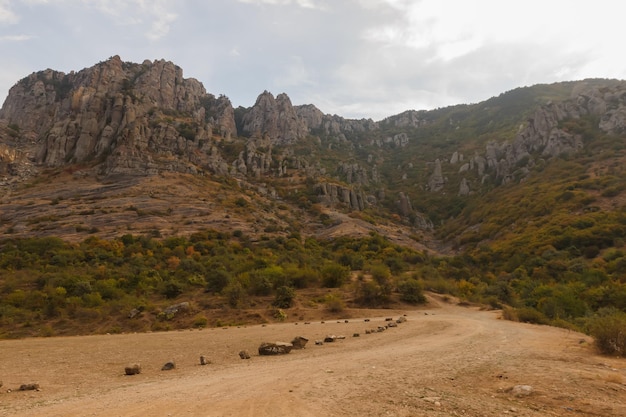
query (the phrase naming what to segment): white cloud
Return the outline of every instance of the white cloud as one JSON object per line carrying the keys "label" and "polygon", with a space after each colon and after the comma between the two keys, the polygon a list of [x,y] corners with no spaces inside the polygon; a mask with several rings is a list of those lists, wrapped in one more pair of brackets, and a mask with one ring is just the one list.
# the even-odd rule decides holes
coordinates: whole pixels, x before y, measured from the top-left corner
{"label": "white cloud", "polygon": [[18,22],[19,18],[11,9],[9,0],[0,0],[0,23],[14,24]]}
{"label": "white cloud", "polygon": [[82,0],[83,4],[89,7],[92,7],[116,20],[116,24],[126,26],[132,26],[149,25],[148,29],[144,31],[144,35],[150,40],[155,41],[161,39],[169,33],[170,29],[170,24],[178,18],[178,14],[174,12],[178,2],[171,0]]}
{"label": "white cloud", "polygon": [[34,38],[30,35],[3,35],[5,36],[0,36],[0,42],[17,42],[26,41]]}
{"label": "white cloud", "polygon": [[264,5],[279,6],[286,6],[294,4],[300,7],[308,9],[312,9],[325,10],[328,8],[326,2],[317,0],[237,0],[241,3],[248,4]]}

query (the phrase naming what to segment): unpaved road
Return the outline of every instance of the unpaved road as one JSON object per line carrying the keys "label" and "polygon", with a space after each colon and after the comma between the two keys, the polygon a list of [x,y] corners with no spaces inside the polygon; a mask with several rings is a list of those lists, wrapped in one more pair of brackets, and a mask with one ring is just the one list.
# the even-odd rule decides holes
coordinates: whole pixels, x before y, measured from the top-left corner
{"label": "unpaved road", "polygon": [[[365,330],[385,324],[384,317],[400,317],[401,311],[380,311],[383,317],[335,322],[289,323],[250,327],[139,334],[27,339],[0,342],[0,378],[4,383],[0,393],[0,416],[14,417],[37,416],[97,416],[101,417],[162,416],[491,416],[626,416],[626,359],[597,356],[587,336],[561,329],[499,320],[499,313],[436,302],[422,309],[406,312],[408,321],[381,333],[365,334]],[[298,335],[311,339],[305,350],[292,350],[289,355],[272,357],[257,356],[256,348],[263,341],[289,340]],[[530,385],[533,391],[528,396],[516,397],[509,389],[516,385]],[[319,346],[313,342],[329,334],[346,335],[345,339]],[[134,362],[142,363],[142,374],[125,377],[124,367]],[[16,391],[20,384],[40,383],[40,391]],[[170,359],[176,362],[176,369],[162,372],[160,367]],[[253,356],[248,360],[240,360],[238,352],[245,349]],[[212,362],[205,366],[199,366],[200,354]]]}

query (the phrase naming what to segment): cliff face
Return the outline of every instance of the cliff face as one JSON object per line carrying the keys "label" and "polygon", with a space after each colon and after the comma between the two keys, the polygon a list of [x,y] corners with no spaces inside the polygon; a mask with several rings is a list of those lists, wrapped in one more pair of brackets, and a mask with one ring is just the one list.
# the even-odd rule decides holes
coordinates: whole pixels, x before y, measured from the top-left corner
{"label": "cliff face", "polygon": [[[108,60],[75,73],[66,74],[50,70],[33,73],[16,84],[11,90],[0,112],[0,118],[20,127],[22,134],[38,144],[30,157],[38,164],[54,167],[69,163],[104,162],[101,167],[105,174],[117,172],[150,172],[160,168],[187,171],[191,163],[219,170],[221,164],[208,144],[215,132],[225,139],[236,133],[233,108],[227,98],[208,95],[201,83],[194,79],[184,79],[180,67],[165,61],[145,61],[141,64],[124,63],[117,55]],[[171,153],[181,156],[175,162],[159,163],[161,159],[171,159]]]}

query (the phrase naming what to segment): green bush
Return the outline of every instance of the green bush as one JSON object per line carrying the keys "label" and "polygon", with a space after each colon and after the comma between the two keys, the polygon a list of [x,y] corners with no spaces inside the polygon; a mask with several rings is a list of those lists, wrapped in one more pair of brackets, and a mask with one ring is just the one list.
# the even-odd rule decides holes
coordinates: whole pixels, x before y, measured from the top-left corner
{"label": "green bush", "polygon": [[330,263],[325,266],[321,269],[322,282],[322,286],[328,288],[340,288],[347,279],[349,275],[348,269],[338,264]]}
{"label": "green bush", "polygon": [[401,300],[411,304],[420,304],[426,302],[426,298],[423,292],[423,286],[421,282],[413,278],[409,278],[401,281],[398,283],[397,288],[400,295]]}
{"label": "green bush", "polygon": [[282,286],[277,288],[275,298],[273,304],[273,306],[280,308],[288,308],[292,306],[295,295],[295,291],[293,288],[286,286]]}
{"label": "green bush", "polygon": [[589,332],[594,339],[595,344],[600,352],[604,354],[623,356],[626,352],[626,314],[616,309],[601,309],[598,314],[591,319],[589,325]]}
{"label": "green bush", "polygon": [[508,307],[503,310],[503,318],[508,320],[528,323],[537,324],[548,324],[548,320],[542,313],[537,310],[533,308],[528,307],[516,308],[508,308]]}
{"label": "green bush", "polygon": [[342,312],[345,308],[345,304],[340,295],[336,294],[329,294],[325,296],[324,301],[326,308],[329,312],[336,313]]}

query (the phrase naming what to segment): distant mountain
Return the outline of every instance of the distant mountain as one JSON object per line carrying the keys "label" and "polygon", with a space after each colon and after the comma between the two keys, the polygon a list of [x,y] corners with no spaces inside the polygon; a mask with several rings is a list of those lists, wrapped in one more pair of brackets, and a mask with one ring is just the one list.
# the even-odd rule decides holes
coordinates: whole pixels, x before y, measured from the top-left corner
{"label": "distant mountain", "polygon": [[[540,175],[556,161],[570,160],[594,153],[595,137],[615,138],[616,143],[623,141],[626,128],[626,82],[596,79],[519,88],[477,104],[455,106],[429,111],[407,111],[377,122],[369,119],[355,120],[324,114],[313,105],[294,106],[286,94],[261,93],[252,108],[233,108],[227,97],[208,94],[198,80],[184,78],[180,67],[163,60],[128,63],[116,56],[88,68],[67,74],[47,69],[30,75],[13,86],[0,111],[0,187],[7,191],[1,201],[4,219],[1,232],[21,237],[70,232],[99,229],[106,237],[125,233],[124,220],[111,220],[116,216],[113,207],[96,219],[83,215],[67,224],[72,198],[119,199],[136,186],[153,196],[172,191],[171,202],[163,205],[163,213],[171,206],[192,205],[189,215],[202,219],[197,202],[229,211],[207,184],[217,184],[230,199],[244,192],[255,221],[272,218],[279,226],[253,227],[248,219],[237,219],[251,231],[272,230],[277,233],[296,228],[305,233],[328,233],[342,221],[362,219],[369,229],[376,224],[384,234],[398,226],[435,251],[459,248],[459,238],[486,221],[463,221],[477,204],[494,204],[500,188],[512,190],[530,181],[553,181]],[[33,218],[42,217],[36,200],[64,201],[56,221],[46,228],[34,226]],[[184,215],[179,219],[170,215],[149,226],[165,233],[192,232]],[[300,212],[299,220],[287,225],[277,209],[266,207],[278,205]],[[203,219],[202,226],[231,227],[223,218],[218,222]],[[34,200],[26,209],[13,203],[20,198]],[[171,183],[179,181],[190,188],[179,194]],[[66,190],[68,180],[77,185]]]}

